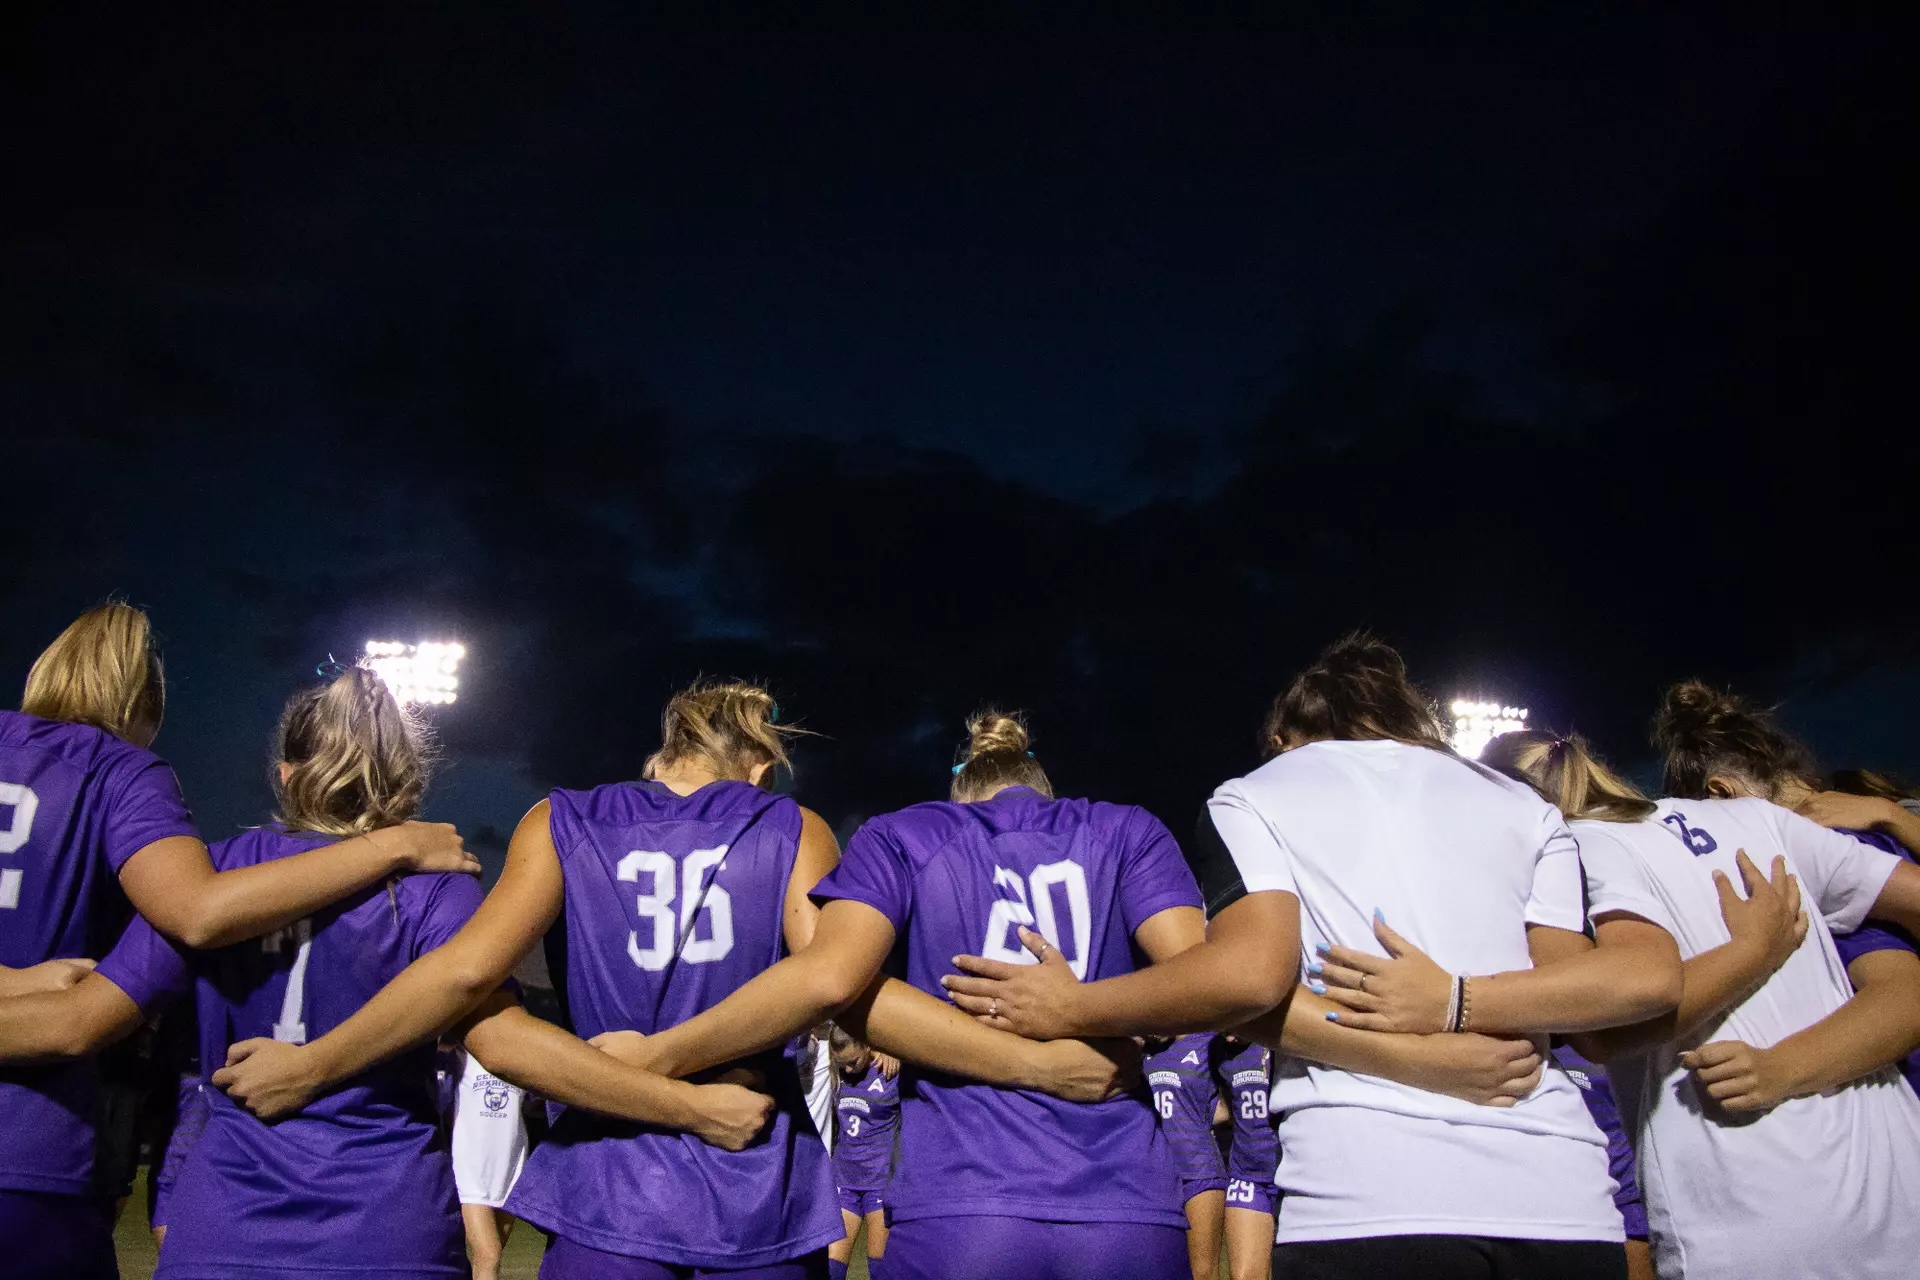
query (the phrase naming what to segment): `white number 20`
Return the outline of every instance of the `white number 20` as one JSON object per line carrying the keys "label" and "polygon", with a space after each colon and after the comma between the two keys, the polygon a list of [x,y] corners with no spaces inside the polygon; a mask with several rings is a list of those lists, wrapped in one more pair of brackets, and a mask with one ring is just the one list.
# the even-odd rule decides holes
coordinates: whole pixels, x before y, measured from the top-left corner
{"label": "white number 20", "polygon": [[994,870],[994,884],[1012,889],[1015,898],[997,898],[991,911],[981,955],[1010,963],[1032,964],[1038,961],[1018,940],[1013,925],[1025,925],[1037,931],[1065,952],[1051,888],[1057,884],[1065,887],[1074,947],[1067,958],[1075,977],[1085,979],[1090,941],[1091,909],[1084,869],[1069,859],[1037,866],[1023,882],[1018,872],[999,866]]}
{"label": "white number 20", "polygon": [[[692,964],[716,961],[730,953],[734,938],[730,893],[715,882],[701,897],[701,885],[707,871],[723,861],[729,846],[694,850],[678,866],[671,855],[662,851],[633,850],[623,857],[617,867],[618,880],[638,884],[645,876],[648,890],[637,895],[636,908],[649,937],[644,947],[638,930],[629,933],[628,953],[641,970],[658,971],[667,965],[683,937],[685,946],[678,948],[683,959]],[[703,910],[709,915],[709,936],[696,938],[695,917]],[[679,912],[673,907],[678,888]]]}
{"label": "white number 20", "polygon": [[[0,783],[0,806],[10,807],[12,811],[6,826],[0,829],[0,855],[10,855],[22,848],[28,839],[38,806],[38,795],[27,785],[15,783]],[[0,909],[16,909],[19,903],[23,874],[21,868],[0,869]]]}

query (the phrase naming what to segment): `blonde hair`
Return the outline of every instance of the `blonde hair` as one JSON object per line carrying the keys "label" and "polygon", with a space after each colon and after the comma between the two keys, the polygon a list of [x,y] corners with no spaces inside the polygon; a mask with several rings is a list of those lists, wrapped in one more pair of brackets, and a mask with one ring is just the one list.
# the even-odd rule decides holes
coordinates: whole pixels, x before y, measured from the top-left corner
{"label": "blonde hair", "polygon": [[164,671],[154,645],[150,621],[143,610],[112,600],[80,615],[36,659],[27,678],[20,710],[43,719],[90,725],[128,741],[141,728],[157,731],[165,709]]}
{"label": "blonde hair", "polygon": [[357,835],[410,820],[419,809],[430,771],[430,751],[422,728],[401,707],[384,682],[371,670],[354,666],[327,684],[297,693],[285,708],[277,733],[278,759],[290,767],[284,782],[276,778],[280,822],[290,830],[342,836]]}
{"label": "blonde hair", "polygon": [[647,759],[643,776],[653,778],[661,768],[688,762],[704,765],[720,778],[747,782],[755,765],[781,766],[790,764],[785,739],[806,732],[795,726],[777,724],[779,708],[769,691],[747,682],[700,681],[673,695],[662,713],[662,746]]}
{"label": "blonde hair", "polygon": [[1483,763],[1530,786],[1568,818],[1626,823],[1643,820],[1655,811],[1654,802],[1596,758],[1587,743],[1577,735],[1561,736],[1541,731],[1527,730],[1495,736],[1480,757]]}
{"label": "blonde hair", "polygon": [[1028,787],[1052,800],[1054,795],[1049,778],[1029,750],[1030,735],[1021,715],[989,709],[974,714],[967,722],[969,740],[963,760],[955,768],[950,794],[955,802],[973,802],[987,799],[1002,789],[1015,786]]}

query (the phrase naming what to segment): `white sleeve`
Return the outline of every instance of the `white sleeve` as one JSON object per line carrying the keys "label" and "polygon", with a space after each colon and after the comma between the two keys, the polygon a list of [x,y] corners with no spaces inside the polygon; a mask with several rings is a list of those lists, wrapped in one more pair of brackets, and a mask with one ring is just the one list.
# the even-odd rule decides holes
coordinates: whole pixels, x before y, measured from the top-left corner
{"label": "white sleeve", "polygon": [[1605,829],[1602,824],[1583,825],[1583,831],[1577,836],[1580,860],[1587,892],[1589,918],[1615,912],[1635,915],[1674,934],[1675,929],[1670,912],[1654,889],[1652,879],[1629,843]]}
{"label": "white sleeve", "polygon": [[1279,835],[1232,782],[1219,789],[1208,802],[1208,811],[1217,832],[1232,858],[1247,893],[1277,891],[1298,894],[1292,867],[1292,856]]}
{"label": "white sleeve", "polygon": [[[1780,837],[1807,895],[1818,907],[1831,932],[1843,934],[1857,931],[1902,859],[1842,833],[1824,827],[1783,807],[1768,805],[1778,817]],[[1759,865],[1763,875],[1771,868]]]}
{"label": "white sleeve", "polygon": [[1548,808],[1530,892],[1525,912],[1525,923],[1583,933],[1586,922],[1578,845],[1557,810]]}
{"label": "white sleeve", "polygon": [[471,1054],[462,1054],[463,1064],[453,1110],[451,1150],[459,1202],[501,1208],[521,1172],[529,1146],[522,1108],[524,1091],[488,1073]]}

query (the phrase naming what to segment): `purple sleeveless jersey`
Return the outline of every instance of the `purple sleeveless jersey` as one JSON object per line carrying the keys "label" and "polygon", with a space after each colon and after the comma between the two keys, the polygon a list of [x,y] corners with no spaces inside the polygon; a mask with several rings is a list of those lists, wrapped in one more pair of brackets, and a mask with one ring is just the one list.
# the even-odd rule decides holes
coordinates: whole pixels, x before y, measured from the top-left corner
{"label": "purple sleeveless jersey", "polygon": [[1278,1193],[1275,1184],[1278,1149],[1275,1123],[1268,1113],[1271,1085],[1270,1054],[1264,1046],[1231,1040],[1222,1034],[1213,1043],[1213,1073],[1226,1099],[1229,1116],[1230,1136],[1227,1159],[1227,1207],[1274,1213]]}
{"label": "purple sleeveless jersey", "polygon": [[[433,1045],[428,1042],[357,1076],[286,1119],[265,1125],[209,1085],[207,1118],[173,1183],[157,1280],[226,1280],[230,1277],[341,1272],[362,1280],[466,1276],[464,1240],[446,1143],[439,1129],[432,1091]],[[198,1002],[202,1068],[218,1068],[232,1043],[255,1037],[304,1044],[344,1022],[413,961],[449,940],[471,918],[483,895],[476,878],[460,875],[419,875],[369,888],[283,930],[213,952],[184,953],[137,919],[98,970],[144,1007],[193,987]],[[276,860],[335,842],[333,838],[261,828],[213,846],[213,863],[222,871]]]}
{"label": "purple sleeveless jersey", "polygon": [[1147,1057],[1144,1064],[1160,1131],[1165,1138],[1181,1181],[1183,1201],[1205,1192],[1226,1189],[1226,1170],[1212,1125],[1218,1096],[1211,1069],[1211,1049],[1214,1036],[1209,1032],[1178,1037],[1165,1049]]}
{"label": "purple sleeveless jersey", "polygon": [[[655,783],[611,784],[585,792],[554,790],[549,824],[564,876],[568,1003],[575,1030],[584,1038],[620,1028],[650,1033],[684,1022],[723,999],[784,956],[783,912],[802,822],[796,803],[744,783],[721,781],[684,798]],[[828,1154],[805,1106],[791,1052],[763,1062],[777,1108],[767,1134],[743,1152],[728,1153],[691,1137],[569,1110],[561,1112],[548,1140],[533,1151],[504,1209],[591,1249],[681,1266],[742,1269],[804,1255],[842,1237]]]}
{"label": "purple sleeveless jersey", "polygon": [[[112,945],[131,912],[116,876],[129,857],[156,840],[197,835],[171,769],[159,758],[95,728],[0,710],[0,964],[24,968],[52,958],[98,957]],[[89,1194],[94,1160],[97,1075],[92,1060],[64,1064],[0,1069],[0,1189]]]}
{"label": "purple sleeveless jersey", "polygon": [[[1899,926],[1890,922],[1869,920],[1859,929],[1848,935],[1835,935],[1833,940],[1842,963],[1849,966],[1864,954],[1884,950],[1920,951],[1915,939]],[[1877,831],[1844,830],[1844,833],[1873,847],[1911,861],[1915,860],[1913,853],[1893,837]],[[1920,1092],[1920,1050],[1916,1051],[1896,1064],[1910,1085]]]}
{"label": "purple sleeveless jersey", "polygon": [[886,1188],[890,1180],[894,1141],[899,1119],[899,1081],[886,1079],[876,1061],[857,1080],[840,1079],[836,1110],[838,1130],[832,1156],[836,1186],[842,1191],[878,1191]]}
{"label": "purple sleeveless jersey", "polygon": [[[1082,979],[1094,980],[1135,970],[1132,934],[1146,919],[1168,908],[1202,903],[1179,849],[1162,824],[1139,808],[1076,800],[1049,801],[1028,788],[1011,788],[979,804],[928,803],[874,819],[854,835],[842,864],[816,889],[816,897],[860,901],[884,914],[897,932],[896,961],[904,954],[903,978],[924,991],[945,997],[939,982],[960,952],[1031,964],[1015,926],[1029,923],[1053,942]],[[1184,1228],[1183,1201],[1171,1154],[1144,1096],[1085,1106],[937,1075],[915,1073],[904,1092],[900,1165],[887,1198],[896,1219],[991,1215],[1067,1223],[1128,1222]]]}

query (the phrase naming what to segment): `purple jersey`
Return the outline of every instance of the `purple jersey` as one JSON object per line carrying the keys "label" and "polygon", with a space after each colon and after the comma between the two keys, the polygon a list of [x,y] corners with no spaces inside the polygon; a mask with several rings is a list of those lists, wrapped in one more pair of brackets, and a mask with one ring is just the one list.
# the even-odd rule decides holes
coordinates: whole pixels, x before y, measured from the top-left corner
{"label": "purple jersey", "polygon": [[1166,1140],[1182,1184],[1183,1200],[1205,1192],[1221,1190],[1226,1187],[1226,1170],[1212,1129],[1218,1096],[1210,1064],[1212,1033],[1182,1035],[1160,1052],[1147,1057],[1144,1064],[1161,1133]]}
{"label": "purple jersey", "polygon": [[1621,1213],[1626,1234],[1630,1239],[1649,1239],[1647,1212],[1637,1179],[1635,1156],[1619,1112],[1605,1068],[1587,1060],[1569,1046],[1561,1045],[1552,1050],[1552,1063],[1564,1070],[1579,1088],[1590,1115],[1606,1139],[1611,1174],[1617,1184],[1613,1200]]}
{"label": "purple jersey", "polygon": [[840,1190],[875,1191],[888,1186],[899,1115],[898,1081],[888,1079],[875,1061],[855,1080],[840,1079],[836,1110],[838,1130],[832,1156],[836,1184]]}
{"label": "purple jersey", "polygon": [[[720,781],[682,798],[658,783],[612,784],[584,792],[552,792],[550,830],[564,875],[568,1000],[574,1028],[583,1039],[620,1028],[650,1033],[684,1022],[719,1002],[784,956],[783,910],[798,848],[802,815],[794,801],[741,782]],[[790,1051],[762,1063],[777,1110],[762,1139],[740,1153],[724,1152],[693,1137],[571,1110],[561,1112],[547,1141],[532,1152],[505,1209],[558,1235],[600,1251],[697,1268],[740,1269],[799,1257],[843,1236],[827,1150],[810,1119]]]}
{"label": "purple jersey", "polygon": [[[1859,929],[1848,935],[1835,935],[1833,940],[1842,963],[1848,966],[1865,954],[1885,950],[1920,951],[1914,938],[1897,924],[1870,920]],[[1872,831],[1847,830],[1843,832],[1869,845],[1911,861],[1915,855],[1896,839],[1883,833]],[[1898,1062],[1899,1069],[1910,1085],[1920,1092],[1920,1049]]]}
{"label": "purple jersey", "polygon": [[1222,1034],[1213,1043],[1213,1071],[1228,1105],[1230,1137],[1227,1158],[1228,1206],[1273,1212],[1278,1146],[1275,1124],[1268,1111],[1271,1086],[1270,1052],[1262,1045],[1231,1040]]}
{"label": "purple jersey", "polygon": [[[158,757],[95,728],[0,710],[0,964],[22,968],[55,958],[98,957],[112,945],[131,912],[116,876],[130,856],[160,838],[197,835],[172,772]],[[89,1194],[94,1160],[98,1079],[93,1060],[44,1066],[0,1067],[0,1189]]]}
{"label": "purple jersey", "polygon": [[[1146,919],[1170,907],[1201,905],[1198,890],[1176,844],[1161,823],[1139,808],[1076,800],[1049,801],[1029,788],[1008,788],[984,803],[927,803],[872,820],[853,837],[842,863],[816,890],[817,898],[862,901],[892,922],[904,978],[923,991],[945,997],[939,982],[956,954],[973,953],[1017,963],[1034,962],[1017,938],[1016,925],[1029,924],[1051,940],[1081,978],[1094,980],[1135,970],[1133,934]],[[1184,1227],[1183,1202],[1171,1154],[1145,1098],[1131,1097],[1095,1105],[1075,1105],[1030,1092],[1005,1090],[943,1075],[915,1073],[903,1097],[900,1167],[890,1187],[889,1202],[896,1219],[990,1214],[1058,1222],[1137,1222]]]}
{"label": "purple jersey", "polygon": [[[285,1273],[349,1272],[361,1280],[466,1276],[464,1241],[446,1143],[439,1129],[431,1087],[434,1046],[428,1042],[358,1075],[286,1119],[267,1125],[209,1086],[207,1119],[172,1187],[168,1211],[169,1232],[156,1275],[164,1280],[209,1280],[261,1268],[263,1258]],[[229,1044],[254,1037],[304,1044],[344,1022],[413,961],[447,941],[469,920],[483,896],[477,879],[462,875],[418,875],[368,888],[271,935],[210,952],[185,953],[138,920],[98,969],[143,1007],[194,984],[199,1013],[201,1062],[208,1069],[224,1063]],[[273,861],[335,842],[333,838],[259,828],[213,846],[213,863],[222,871]]]}

